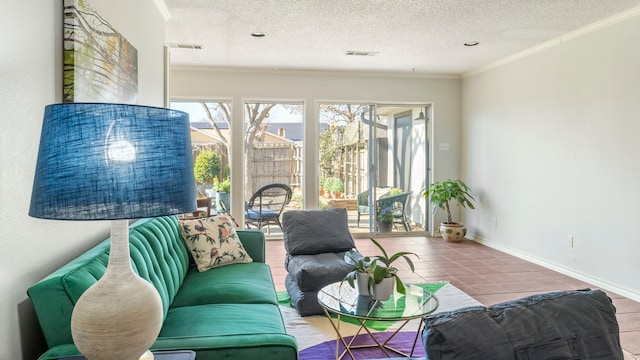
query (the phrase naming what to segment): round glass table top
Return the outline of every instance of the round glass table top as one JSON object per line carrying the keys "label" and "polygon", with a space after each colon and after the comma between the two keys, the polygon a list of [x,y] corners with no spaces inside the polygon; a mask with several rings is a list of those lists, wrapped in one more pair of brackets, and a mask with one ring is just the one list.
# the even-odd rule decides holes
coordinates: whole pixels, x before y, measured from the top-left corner
{"label": "round glass table top", "polygon": [[396,321],[412,319],[422,317],[435,311],[439,305],[437,297],[428,291],[418,286],[412,285],[406,285],[406,295],[394,292],[388,301],[378,301],[369,296],[360,296],[356,289],[350,286],[348,282],[344,281],[327,285],[318,292],[318,300],[320,305],[330,312],[336,313],[350,317],[371,320]]}

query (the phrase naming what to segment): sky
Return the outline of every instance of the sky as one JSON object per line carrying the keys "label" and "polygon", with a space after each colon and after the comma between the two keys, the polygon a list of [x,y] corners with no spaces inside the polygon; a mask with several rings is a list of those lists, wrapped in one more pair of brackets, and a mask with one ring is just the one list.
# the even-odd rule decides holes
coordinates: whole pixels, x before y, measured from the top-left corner
{"label": "sky", "polygon": [[[196,122],[207,121],[207,116],[201,104],[196,102],[171,102],[170,107],[173,109],[180,110],[189,113],[190,117],[190,122]],[[277,105],[270,111],[269,122],[273,123],[275,122],[292,123],[302,123],[302,113],[296,114],[292,114],[282,106]]]}

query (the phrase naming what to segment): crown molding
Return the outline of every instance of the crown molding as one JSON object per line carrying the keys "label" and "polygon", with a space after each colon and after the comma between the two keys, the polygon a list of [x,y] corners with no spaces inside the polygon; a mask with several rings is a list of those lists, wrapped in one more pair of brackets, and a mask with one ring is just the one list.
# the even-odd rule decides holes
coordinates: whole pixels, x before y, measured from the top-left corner
{"label": "crown molding", "polygon": [[470,71],[461,75],[462,79],[479,74],[529,56],[542,51],[562,44],[590,33],[636,17],[640,16],[640,5],[624,12],[599,21],[540,44],[482,67]]}
{"label": "crown molding", "polygon": [[362,71],[336,70],[329,70],[293,69],[271,68],[242,67],[220,66],[193,65],[171,65],[171,71],[215,72],[224,73],[242,73],[265,74],[299,75],[326,76],[343,76],[366,77],[408,78],[435,79],[461,79],[460,75],[454,74],[439,74],[406,72]]}
{"label": "crown molding", "polygon": [[165,0],[153,0],[154,3],[160,12],[165,21],[167,21],[170,19],[171,15],[164,1]]}

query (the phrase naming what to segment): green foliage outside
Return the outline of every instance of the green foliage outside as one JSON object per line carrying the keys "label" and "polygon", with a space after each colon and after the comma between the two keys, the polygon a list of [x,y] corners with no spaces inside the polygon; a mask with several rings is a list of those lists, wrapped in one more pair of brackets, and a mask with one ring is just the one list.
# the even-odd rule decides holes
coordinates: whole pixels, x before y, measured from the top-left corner
{"label": "green foliage outside", "polygon": [[330,177],[323,180],[322,186],[324,190],[332,193],[343,192],[344,190],[344,185],[341,179],[333,177]]}
{"label": "green foliage outside", "polygon": [[391,208],[387,207],[388,208],[381,209],[378,214],[377,216],[377,220],[383,223],[392,223],[394,219],[394,216],[393,211]]}
{"label": "green foliage outside", "polygon": [[320,166],[324,176],[329,176],[333,174],[334,168],[333,170],[334,164],[338,163],[340,153],[341,149],[344,130],[344,126],[331,126],[319,135],[320,159]]}
{"label": "green foliage outside", "polygon": [[230,179],[227,177],[224,181],[220,182],[217,178],[214,178],[213,183],[212,190],[215,191],[225,193],[229,193],[230,191]]}
{"label": "green foliage outside", "polygon": [[203,150],[197,157],[195,161],[194,168],[194,176],[196,181],[201,184],[206,184],[213,183],[216,178],[220,175],[220,156],[211,150]]}

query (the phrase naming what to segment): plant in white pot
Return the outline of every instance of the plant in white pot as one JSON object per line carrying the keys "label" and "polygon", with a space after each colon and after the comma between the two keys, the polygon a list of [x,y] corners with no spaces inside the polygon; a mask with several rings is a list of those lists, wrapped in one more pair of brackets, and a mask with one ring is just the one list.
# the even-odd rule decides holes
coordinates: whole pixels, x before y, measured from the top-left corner
{"label": "plant in white pot", "polygon": [[369,278],[372,272],[371,266],[372,260],[369,256],[358,257],[351,252],[346,252],[344,258],[346,263],[353,266],[353,270],[348,273],[345,278],[351,286],[358,290],[359,295],[368,296],[370,295],[369,290]]}
{"label": "plant in white pot", "polygon": [[397,273],[399,270],[391,265],[401,257],[407,262],[412,272],[416,271],[414,265],[408,255],[413,255],[418,258],[416,253],[405,251],[398,252],[389,256],[383,246],[372,237],[371,240],[379,249],[383,254],[379,256],[373,256],[370,267],[371,275],[369,279],[369,291],[375,300],[385,301],[389,299],[393,291],[394,283],[397,293],[406,294],[406,290],[404,285]]}
{"label": "plant in white pot", "polygon": [[471,193],[470,188],[463,181],[447,179],[446,181],[433,183],[429,184],[428,190],[424,192],[424,196],[428,198],[433,207],[433,213],[439,208],[445,210],[447,214],[447,218],[446,222],[442,222],[440,226],[440,232],[444,240],[452,242],[460,242],[466,234],[466,229],[462,222],[456,222],[452,221],[450,206],[450,201],[455,200],[459,206],[466,208],[475,209],[471,200],[475,200]]}

